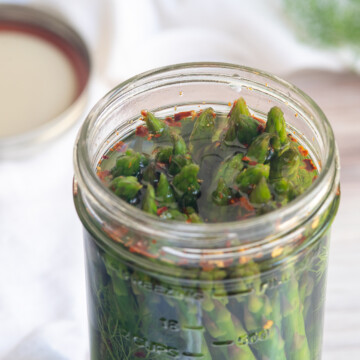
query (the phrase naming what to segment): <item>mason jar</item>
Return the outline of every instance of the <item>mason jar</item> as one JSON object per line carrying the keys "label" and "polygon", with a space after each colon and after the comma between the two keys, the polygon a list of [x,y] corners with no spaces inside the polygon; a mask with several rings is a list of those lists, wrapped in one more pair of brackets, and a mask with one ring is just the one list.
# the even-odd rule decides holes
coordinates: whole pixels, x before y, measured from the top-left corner
{"label": "mason jar", "polygon": [[[74,201],[84,229],[86,260],[88,312],[92,360],[143,359],[263,360],[267,359],[314,360],[321,358],[325,294],[330,228],[339,204],[339,161],[332,129],[324,114],[308,96],[294,86],[274,76],[252,68],[220,63],[191,63],[165,67],[144,73],[120,84],[97,103],[86,119],[77,138],[74,155],[75,166]],[[264,215],[235,222],[197,224],[163,220],[143,212],[120,199],[102,184],[97,175],[97,167],[105,153],[118,150],[116,144],[133,133],[140,123],[139,114],[145,108],[161,118],[179,112],[212,107],[218,113],[228,113],[230,103],[240,96],[244,97],[253,115],[260,119],[266,119],[266,114],[273,105],[283,109],[291,139],[308,150],[320,174],[307,191],[285,206]]]}

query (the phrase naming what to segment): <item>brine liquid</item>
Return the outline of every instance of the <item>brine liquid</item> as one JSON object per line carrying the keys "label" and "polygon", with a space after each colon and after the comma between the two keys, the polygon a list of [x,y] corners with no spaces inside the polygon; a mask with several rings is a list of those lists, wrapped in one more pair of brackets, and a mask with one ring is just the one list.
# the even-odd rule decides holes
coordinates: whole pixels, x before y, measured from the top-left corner
{"label": "brine liquid", "polygon": [[[270,204],[264,204],[255,208],[248,202],[247,196],[244,192],[240,195],[247,201],[243,203],[235,196],[234,201],[225,206],[220,206],[214,203],[211,199],[212,193],[216,187],[214,181],[221,166],[228,158],[236,154],[246,155],[248,148],[240,144],[228,146],[220,146],[223,135],[223,131],[227,128],[228,122],[228,118],[227,113],[222,113],[216,112],[215,127],[211,143],[209,143],[199,155],[194,154],[192,159],[195,164],[199,165],[200,169],[198,174],[198,178],[201,183],[201,193],[196,202],[196,211],[204,222],[209,223],[221,222],[240,221],[251,217],[258,216],[282,206],[282,204],[276,201],[276,193],[271,189],[275,200]],[[112,177],[102,176],[110,171],[116,165],[116,159],[124,153],[127,149],[131,149],[135,151],[146,155],[150,158],[161,148],[172,146],[172,142],[168,139],[162,140],[161,136],[155,140],[151,137],[133,134],[123,139],[104,154],[98,164],[97,171],[105,186],[109,186]],[[174,131],[178,131],[189,147],[189,138],[195,122],[194,118],[188,116],[177,122]],[[302,163],[301,168],[299,172],[303,171],[315,179],[318,173],[316,168],[305,169],[307,160],[313,163],[308,151],[304,149],[292,135],[288,133],[289,141],[306,152],[300,154]],[[143,187],[139,192],[137,201],[131,204],[141,209],[142,199],[146,191],[146,181]],[[169,172],[166,166],[162,167],[157,167],[157,173],[164,172],[171,183],[173,176]],[[259,122],[259,126],[264,126],[265,122],[256,117]]]}

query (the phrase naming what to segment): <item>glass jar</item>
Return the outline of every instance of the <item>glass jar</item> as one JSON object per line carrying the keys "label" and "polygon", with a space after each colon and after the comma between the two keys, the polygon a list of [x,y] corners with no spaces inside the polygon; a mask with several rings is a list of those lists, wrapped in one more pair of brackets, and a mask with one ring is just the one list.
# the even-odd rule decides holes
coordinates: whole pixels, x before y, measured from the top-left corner
{"label": "glass jar", "polygon": [[[75,166],[74,199],[78,214],[84,227],[91,350],[91,360],[120,359],[262,359],[313,360],[321,358],[322,337],[327,264],[329,245],[329,230],[339,204],[339,161],[332,130],[324,114],[310,98],[294,86],[276,77],[255,69],[220,63],[192,63],[166,67],[139,75],[121,84],[99,101],[87,118],[79,134],[75,148]],[[160,116],[212,106],[216,112],[224,113],[229,111],[228,101],[233,101],[240,96],[244,96],[252,113],[259,118],[265,118],[270,107],[279,106],[284,110],[288,130],[299,143],[308,149],[320,172],[318,177],[306,192],[285,206],[270,213],[242,221],[211,224],[190,224],[156,218],[122,201],[103,186],[96,174],[96,168],[102,156],[110,149],[116,151],[115,143],[131,134],[140,123],[139,116],[141,110],[146,109]]]}

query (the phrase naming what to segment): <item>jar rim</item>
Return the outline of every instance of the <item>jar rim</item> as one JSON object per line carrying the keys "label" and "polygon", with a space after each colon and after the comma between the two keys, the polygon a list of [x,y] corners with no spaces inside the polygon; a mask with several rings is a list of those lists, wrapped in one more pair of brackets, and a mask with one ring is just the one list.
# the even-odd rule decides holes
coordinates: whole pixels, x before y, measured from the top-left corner
{"label": "jar rim", "polygon": [[[296,217],[297,221],[306,221],[326,199],[331,192],[338,186],[339,178],[339,160],[333,132],[330,124],[325,115],[319,107],[309,96],[292,84],[276,76],[261,70],[229,63],[213,62],[192,62],[190,63],[183,63],[157,68],[137,75],[121,83],[105,95],[93,108],[85,120],[79,132],[74,149],[75,179],[79,186],[80,192],[84,192],[107,209],[125,215],[130,224],[136,224],[141,227],[142,231],[152,233],[151,229],[156,229],[157,233],[162,232],[179,240],[190,247],[200,247],[191,243],[195,237],[202,240],[202,248],[210,247],[214,244],[212,238],[235,232],[239,234],[251,231],[252,235],[255,229],[259,229],[265,223],[276,224],[279,218],[287,219],[283,224],[279,224],[275,235],[285,234],[295,227],[292,218]],[[180,70],[198,69],[206,68],[242,71],[265,77],[285,87],[298,95],[310,105],[322,123],[329,146],[329,151],[325,162],[323,162],[317,179],[305,192],[284,206],[263,215],[239,221],[212,223],[202,223],[198,224],[164,220],[148,214],[117,197],[101,183],[97,176],[90,158],[86,141],[89,132],[97,118],[105,108],[107,104],[117,98],[122,91],[127,91],[134,88],[138,82],[151,80],[152,77]],[[269,236],[256,230],[256,239],[269,241]],[[313,204],[313,211],[309,213],[309,204]]]}

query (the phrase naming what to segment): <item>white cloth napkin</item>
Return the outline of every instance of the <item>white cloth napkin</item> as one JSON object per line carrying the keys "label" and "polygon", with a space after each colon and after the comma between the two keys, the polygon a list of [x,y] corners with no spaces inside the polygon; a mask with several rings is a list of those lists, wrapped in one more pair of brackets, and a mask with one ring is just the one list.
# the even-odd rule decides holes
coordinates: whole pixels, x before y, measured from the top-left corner
{"label": "white cloth napkin", "polygon": [[[72,150],[78,125],[37,154],[25,156],[17,160],[0,161],[0,359],[13,360],[79,360],[88,358],[84,264],[81,225],[74,208],[72,198]],[[112,86],[128,77],[152,68],[173,63],[193,61],[225,61],[260,68],[279,75],[309,67],[318,68],[341,69],[343,64],[336,54],[311,48],[296,41],[296,37],[287,27],[279,0],[254,0],[250,2],[242,2],[234,0],[199,1],[181,0],[166,1],[162,0],[72,0],[62,1],[44,0],[40,1],[17,1],[51,8],[76,26],[88,43],[94,58],[95,74],[90,101],[91,105]]]}
{"label": "white cloth napkin", "polygon": [[298,42],[295,35],[289,28],[281,4],[282,0],[255,0],[248,2],[229,0],[199,0],[195,2],[191,0],[157,0],[151,1],[145,0],[125,1],[113,2],[113,12],[117,17],[114,23],[114,35],[108,67],[106,71],[108,79],[123,79],[149,69],[174,63],[197,61],[219,61],[230,62],[262,69],[280,75],[307,67],[337,69],[342,68],[342,62],[338,55],[327,51],[314,49]]}

